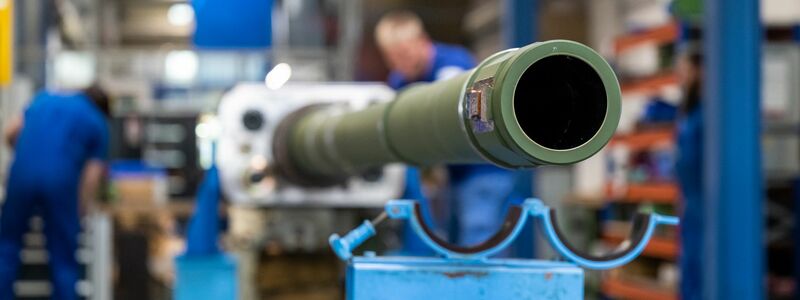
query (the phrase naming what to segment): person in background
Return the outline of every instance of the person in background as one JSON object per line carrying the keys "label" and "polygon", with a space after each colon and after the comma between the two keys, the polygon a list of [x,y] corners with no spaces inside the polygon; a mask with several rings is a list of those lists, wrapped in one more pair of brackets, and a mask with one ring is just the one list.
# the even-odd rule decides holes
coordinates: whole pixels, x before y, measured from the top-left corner
{"label": "person in background", "polygon": [[467,49],[459,46],[434,42],[429,37],[423,26],[421,19],[413,12],[402,10],[386,13],[376,26],[375,37],[384,59],[391,70],[388,79],[388,84],[395,89],[400,89],[412,83],[419,82],[431,82],[450,78],[476,66],[475,60]]}
{"label": "person in background", "polygon": [[6,142],[16,151],[9,174],[5,199],[0,209],[0,300],[14,299],[13,285],[19,268],[23,236],[27,231],[30,218],[37,212],[43,218],[52,285],[52,299],[69,300],[78,298],[76,287],[81,269],[76,258],[80,228],[80,215],[87,213],[97,196],[105,167],[109,138],[107,119],[110,115],[109,98],[101,88],[93,86],[80,92],[62,93],[44,91],[37,94],[22,115],[10,121],[5,132]]}
{"label": "person in background", "polygon": [[[387,82],[393,89],[401,89],[415,82],[430,82],[451,78],[475,66],[475,60],[466,48],[432,41],[418,16],[412,12],[404,10],[389,12],[381,18],[376,27],[375,37],[384,59],[391,70]],[[502,221],[502,213],[514,189],[515,176],[513,172],[489,165],[454,165],[448,167],[450,203],[446,204],[456,211],[457,229],[449,234],[449,238],[463,245],[473,245],[485,241],[499,229]],[[409,193],[415,189],[407,183],[406,197],[420,200],[424,198],[421,192]],[[411,167],[407,182],[416,183],[417,171]],[[437,220],[438,225],[448,224],[451,220]]]}
{"label": "person in background", "polygon": [[682,212],[680,229],[681,245],[680,261],[681,279],[680,290],[682,299],[687,300],[702,299],[702,281],[703,229],[704,207],[702,191],[703,182],[702,177],[703,136],[702,103],[701,98],[703,73],[702,69],[703,57],[699,48],[687,48],[685,52],[678,60],[678,71],[684,91],[684,98],[677,126],[677,148],[676,173],[682,196]]}

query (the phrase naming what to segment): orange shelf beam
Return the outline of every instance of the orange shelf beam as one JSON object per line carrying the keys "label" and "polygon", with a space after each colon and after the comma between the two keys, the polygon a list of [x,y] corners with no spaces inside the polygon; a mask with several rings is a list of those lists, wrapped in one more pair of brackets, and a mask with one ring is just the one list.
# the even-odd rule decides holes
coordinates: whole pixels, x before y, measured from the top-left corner
{"label": "orange shelf beam", "polygon": [[656,184],[640,184],[628,185],[625,199],[649,199],[652,201],[660,201],[672,203],[679,197],[679,189],[676,184],[666,183],[660,183]]}
{"label": "orange shelf beam", "polygon": [[659,92],[663,88],[667,86],[678,85],[679,83],[679,78],[677,74],[673,72],[664,73],[641,79],[636,80],[629,82],[623,82],[621,85],[621,92],[624,94],[651,94]]}
{"label": "orange shelf beam", "polygon": [[[671,239],[653,236],[645,248],[642,254],[647,257],[658,258],[673,261],[677,259],[679,252],[679,248],[677,242]],[[627,237],[617,233],[606,230],[603,234],[603,240],[612,244],[618,244],[624,241]]]}
{"label": "orange shelf beam", "polygon": [[620,194],[610,182],[606,187],[606,191],[607,197],[615,202],[639,203],[643,202],[661,204],[674,204],[679,197],[679,188],[676,184],[670,183],[656,183],[630,184],[626,186],[624,192]]}
{"label": "orange shelf beam", "polygon": [[677,294],[673,291],[660,287],[656,284],[652,283],[642,283],[612,278],[604,280],[601,286],[603,293],[607,296],[614,298],[637,300],[637,299],[648,300],[678,300]]}
{"label": "orange shelf beam", "polygon": [[660,45],[673,42],[677,39],[680,33],[680,27],[678,22],[673,21],[673,22],[647,30],[621,36],[615,39],[615,52],[618,54],[627,50],[646,44],[655,44]]}
{"label": "orange shelf beam", "polygon": [[649,130],[614,136],[610,142],[610,146],[622,144],[630,148],[631,151],[639,151],[648,149],[656,145],[663,145],[665,144],[670,145],[674,143],[674,130],[668,129],[661,129],[659,130]]}

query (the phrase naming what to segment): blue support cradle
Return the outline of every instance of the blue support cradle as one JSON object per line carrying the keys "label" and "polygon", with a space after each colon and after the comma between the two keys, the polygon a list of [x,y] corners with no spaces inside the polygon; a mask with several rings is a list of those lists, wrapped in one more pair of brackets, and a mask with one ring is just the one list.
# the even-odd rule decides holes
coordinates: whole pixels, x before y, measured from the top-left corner
{"label": "blue support cradle", "polygon": [[[392,219],[405,220],[425,244],[441,256],[430,258],[398,257],[377,257],[371,253],[364,257],[354,257],[352,251],[365,241],[376,234],[375,226],[378,222],[367,221],[343,237],[333,234],[328,241],[339,258],[348,262],[347,287],[348,299],[405,299],[422,295],[439,299],[505,299],[525,297],[533,299],[574,299],[583,297],[583,270],[577,267],[602,270],[622,266],[640,255],[659,225],[678,225],[678,218],[654,213],[638,214],[634,219],[630,238],[621,247],[605,255],[591,255],[577,249],[566,240],[558,227],[555,212],[538,199],[529,198],[522,205],[512,206],[500,230],[492,237],[483,243],[467,247],[451,244],[436,236],[423,220],[419,203],[412,200],[391,200],[385,206],[385,214]],[[567,262],[514,259],[491,259],[490,257],[508,247],[524,228],[529,217],[535,219],[550,244]],[[390,294],[387,288],[395,289]]]}

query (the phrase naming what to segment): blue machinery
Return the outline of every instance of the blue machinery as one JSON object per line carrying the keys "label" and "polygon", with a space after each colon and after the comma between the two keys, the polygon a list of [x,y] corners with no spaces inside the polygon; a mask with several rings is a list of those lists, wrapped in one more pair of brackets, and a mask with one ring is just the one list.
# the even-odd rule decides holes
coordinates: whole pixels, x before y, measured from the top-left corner
{"label": "blue machinery", "polygon": [[[592,269],[608,269],[623,265],[634,259],[642,252],[658,225],[678,225],[677,217],[660,215],[655,213],[639,214],[635,215],[630,238],[621,247],[606,255],[598,256],[585,253],[571,246],[564,238],[558,227],[555,212],[537,199],[528,199],[522,205],[511,208],[500,230],[483,244],[467,247],[450,244],[434,235],[423,221],[419,203],[411,200],[393,200],[386,204],[384,213],[372,221],[367,221],[342,237],[334,233],[328,240],[337,256],[348,263],[346,279],[347,299],[577,299],[583,299],[583,271],[580,267]],[[408,221],[416,234],[442,257],[379,257],[370,251],[363,256],[353,256],[352,251],[376,233],[375,226],[387,218]],[[493,259],[489,257],[503,250],[515,240],[524,227],[528,218],[534,218],[552,246],[566,261],[555,261],[512,259]]]}

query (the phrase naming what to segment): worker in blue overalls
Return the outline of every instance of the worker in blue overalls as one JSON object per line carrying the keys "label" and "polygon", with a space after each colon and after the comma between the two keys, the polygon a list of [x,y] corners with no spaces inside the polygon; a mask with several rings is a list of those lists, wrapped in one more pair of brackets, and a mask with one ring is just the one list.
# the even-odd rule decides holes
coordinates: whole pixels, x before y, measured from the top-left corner
{"label": "worker in blue overalls", "polygon": [[0,300],[14,299],[13,283],[18,273],[23,236],[28,230],[29,219],[37,212],[43,219],[52,286],[52,299],[68,300],[77,298],[76,285],[79,279],[80,267],[76,257],[80,227],[79,216],[87,211],[96,197],[105,168],[109,138],[106,120],[109,115],[109,99],[99,87],[91,87],[81,92],[68,93],[42,92],[38,93],[22,115],[9,122],[5,135],[7,143],[16,150],[7,181],[7,189],[0,213]]}
{"label": "worker in blue overalls", "polygon": [[[395,89],[401,89],[414,82],[431,82],[450,78],[476,66],[475,61],[471,54],[463,47],[433,42],[427,34],[419,17],[410,11],[395,11],[387,14],[378,22],[375,32],[375,37],[384,58],[391,70],[388,80],[389,85]],[[448,238],[456,240],[460,245],[472,245],[485,241],[499,229],[507,200],[514,189],[514,177],[513,172],[489,165],[454,165],[448,167],[449,187],[449,200],[448,206],[456,212],[456,230],[451,230]],[[418,172],[412,168],[409,172],[407,188],[404,197],[421,200],[425,198],[419,190]],[[440,226],[450,224],[450,220],[438,220],[434,223]],[[412,249],[417,255],[420,249]]]}
{"label": "worker in blue overalls", "polygon": [[703,167],[703,136],[701,95],[702,91],[702,55],[700,49],[687,49],[686,53],[678,61],[678,72],[684,88],[684,100],[682,104],[681,116],[678,122],[677,131],[677,151],[676,172],[682,195],[682,211],[680,229],[681,244],[680,259],[681,282],[680,286],[681,294],[681,299],[687,300],[702,299],[702,274],[704,201],[703,200]]}

